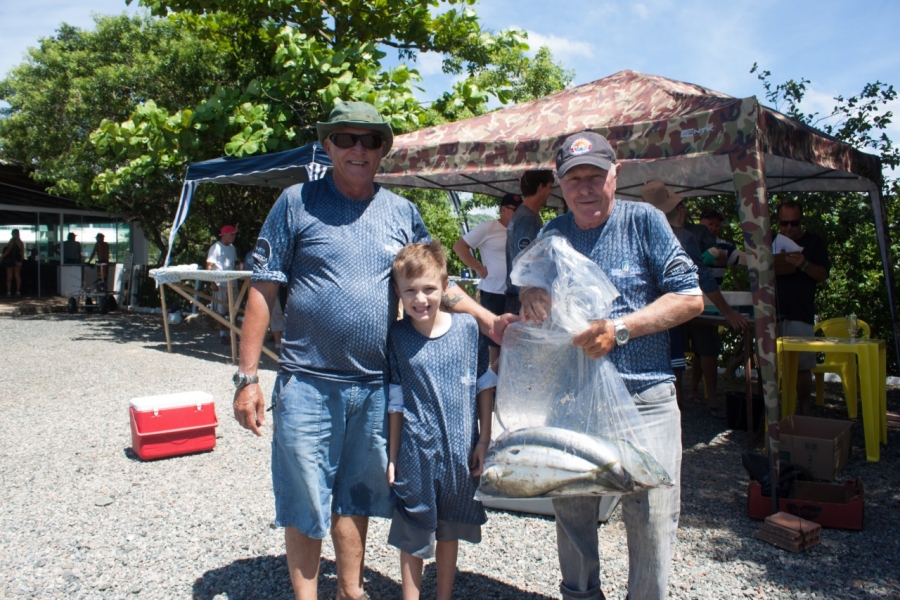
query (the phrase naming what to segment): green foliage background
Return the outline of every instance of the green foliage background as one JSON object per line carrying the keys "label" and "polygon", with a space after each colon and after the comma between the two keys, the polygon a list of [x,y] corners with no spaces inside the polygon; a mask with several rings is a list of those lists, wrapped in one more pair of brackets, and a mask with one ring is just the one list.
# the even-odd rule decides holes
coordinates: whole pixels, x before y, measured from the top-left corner
{"label": "green foliage background", "polygon": [[[520,30],[493,32],[482,27],[471,0],[381,0],[376,3],[341,0],[140,0],[153,16],[98,16],[93,31],[62,25],[54,36],[43,39],[0,84],[0,98],[10,105],[0,111],[0,157],[27,166],[35,180],[80,204],[134,217],[159,250],[164,250],[187,163],[227,155],[239,157],[298,147],[315,138],[314,126],[341,99],[373,102],[399,133],[485,113],[493,103],[525,102],[569,86],[575,74],[556,63],[546,47],[528,56],[527,36]],[[828,242],[833,264],[830,279],[818,289],[817,304],[821,319],[854,312],[871,325],[875,336],[892,338],[886,288],[868,198],[860,193],[838,194],[771,194],[770,205],[792,198],[805,204],[805,226]],[[885,131],[894,116],[886,107],[898,97],[893,87],[876,80],[851,97],[838,96],[830,114],[805,113],[799,109],[810,81],[801,78],[774,85],[769,72],[753,65],[769,103],[782,112],[881,158],[889,176],[900,162],[900,153]],[[175,247],[176,263],[202,263],[220,225],[230,222],[239,226],[238,249],[249,249],[278,192],[263,188],[209,185],[199,189]],[[445,193],[406,189],[400,192],[418,205],[433,236],[450,248],[459,235],[459,219]],[[414,97],[421,77],[411,65],[421,51],[441,53],[444,72],[464,77],[427,107]],[[893,257],[900,255],[900,186],[891,176],[882,187]],[[734,200],[731,196],[695,201],[696,209],[715,203],[730,218],[724,234],[742,246]],[[463,208],[494,205],[497,199],[475,196]],[[402,64],[389,70],[381,64],[389,52],[396,52]],[[741,275],[732,274],[728,286],[747,286]],[[451,273],[462,266],[450,250]],[[899,371],[892,351],[889,370]]]}

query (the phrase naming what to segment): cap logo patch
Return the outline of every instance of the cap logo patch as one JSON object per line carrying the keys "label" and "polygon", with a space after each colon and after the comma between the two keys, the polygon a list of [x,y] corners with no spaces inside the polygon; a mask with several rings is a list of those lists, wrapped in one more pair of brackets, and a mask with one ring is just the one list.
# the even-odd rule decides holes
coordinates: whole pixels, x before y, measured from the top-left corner
{"label": "cap logo patch", "polygon": [[588,139],[584,138],[578,138],[570,145],[569,152],[572,155],[581,155],[591,151],[592,147],[591,143]]}

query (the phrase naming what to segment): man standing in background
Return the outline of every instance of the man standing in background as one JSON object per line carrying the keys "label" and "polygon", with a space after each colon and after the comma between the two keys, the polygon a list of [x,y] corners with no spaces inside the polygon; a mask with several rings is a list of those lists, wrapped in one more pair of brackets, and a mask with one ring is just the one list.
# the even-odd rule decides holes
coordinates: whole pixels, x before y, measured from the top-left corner
{"label": "man standing in background", "polygon": [[[208,253],[206,265],[207,270],[219,270],[226,271],[233,270],[238,267],[236,250],[233,244],[238,231],[233,225],[224,225],[220,231],[219,240],[212,245]],[[229,311],[228,304],[228,286],[234,282],[211,282],[210,286],[216,300],[213,309],[221,315],[227,315]],[[230,338],[225,326],[217,323],[220,334],[220,345],[230,345]]]}
{"label": "man standing in background", "polygon": [[[815,319],[815,294],[817,286],[829,278],[830,260],[825,242],[817,235],[804,231],[802,225],[803,214],[801,205],[794,201],[786,201],[778,206],[776,213],[780,233],[800,246],[801,251],[775,255],[777,321],[779,336],[813,336]],[[811,384],[811,371],[816,361],[814,353],[801,353],[798,359],[797,390],[797,414],[808,415]]]}
{"label": "man standing in background", "polygon": [[547,170],[526,171],[519,182],[524,197],[523,202],[515,211],[507,227],[506,258],[506,292],[505,313],[520,314],[519,287],[512,285],[509,274],[512,270],[512,263],[516,256],[527,248],[531,241],[535,239],[543,225],[539,210],[545,206],[550,195],[554,179],[553,171]]}
{"label": "man standing in background", "polygon": [[[515,211],[524,202],[519,194],[506,193],[501,199],[499,209],[499,218],[482,223],[458,239],[453,245],[453,249],[463,263],[474,271],[481,280],[477,286],[481,295],[481,305],[496,315],[503,314],[506,300],[506,281],[507,277],[506,262],[507,227]],[[491,365],[495,365],[496,361],[499,356],[499,345],[486,337],[489,348]],[[474,256],[473,249],[480,251],[482,263]]]}

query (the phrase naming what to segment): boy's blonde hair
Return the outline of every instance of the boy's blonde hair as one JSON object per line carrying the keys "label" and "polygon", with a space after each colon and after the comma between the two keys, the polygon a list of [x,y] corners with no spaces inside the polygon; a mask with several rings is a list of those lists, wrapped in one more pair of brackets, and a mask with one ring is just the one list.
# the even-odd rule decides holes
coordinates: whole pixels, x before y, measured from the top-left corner
{"label": "boy's blonde hair", "polygon": [[412,243],[405,246],[396,256],[392,265],[392,276],[396,284],[398,276],[407,279],[413,279],[430,272],[435,272],[439,274],[442,281],[446,282],[448,278],[446,253],[440,241],[433,241],[429,243]]}

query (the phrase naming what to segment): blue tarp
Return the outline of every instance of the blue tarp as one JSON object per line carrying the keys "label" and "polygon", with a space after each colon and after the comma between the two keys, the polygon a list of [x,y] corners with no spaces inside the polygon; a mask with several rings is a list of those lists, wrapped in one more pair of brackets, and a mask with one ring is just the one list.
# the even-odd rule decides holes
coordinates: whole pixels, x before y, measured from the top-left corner
{"label": "blue tarp", "polygon": [[225,157],[189,164],[185,181],[267,186],[283,188],[310,180],[308,165],[313,163],[326,168],[331,167],[332,163],[322,147],[317,141],[299,148],[278,153],[261,155],[238,159]]}
{"label": "blue tarp", "polygon": [[197,186],[202,183],[253,185],[283,188],[324,177],[332,163],[319,142],[313,142],[297,149],[271,154],[267,154],[238,159],[225,157],[189,164],[179,203],[169,236],[168,251],[164,266],[169,266],[174,240],[178,230],[187,218],[192,198]]}

